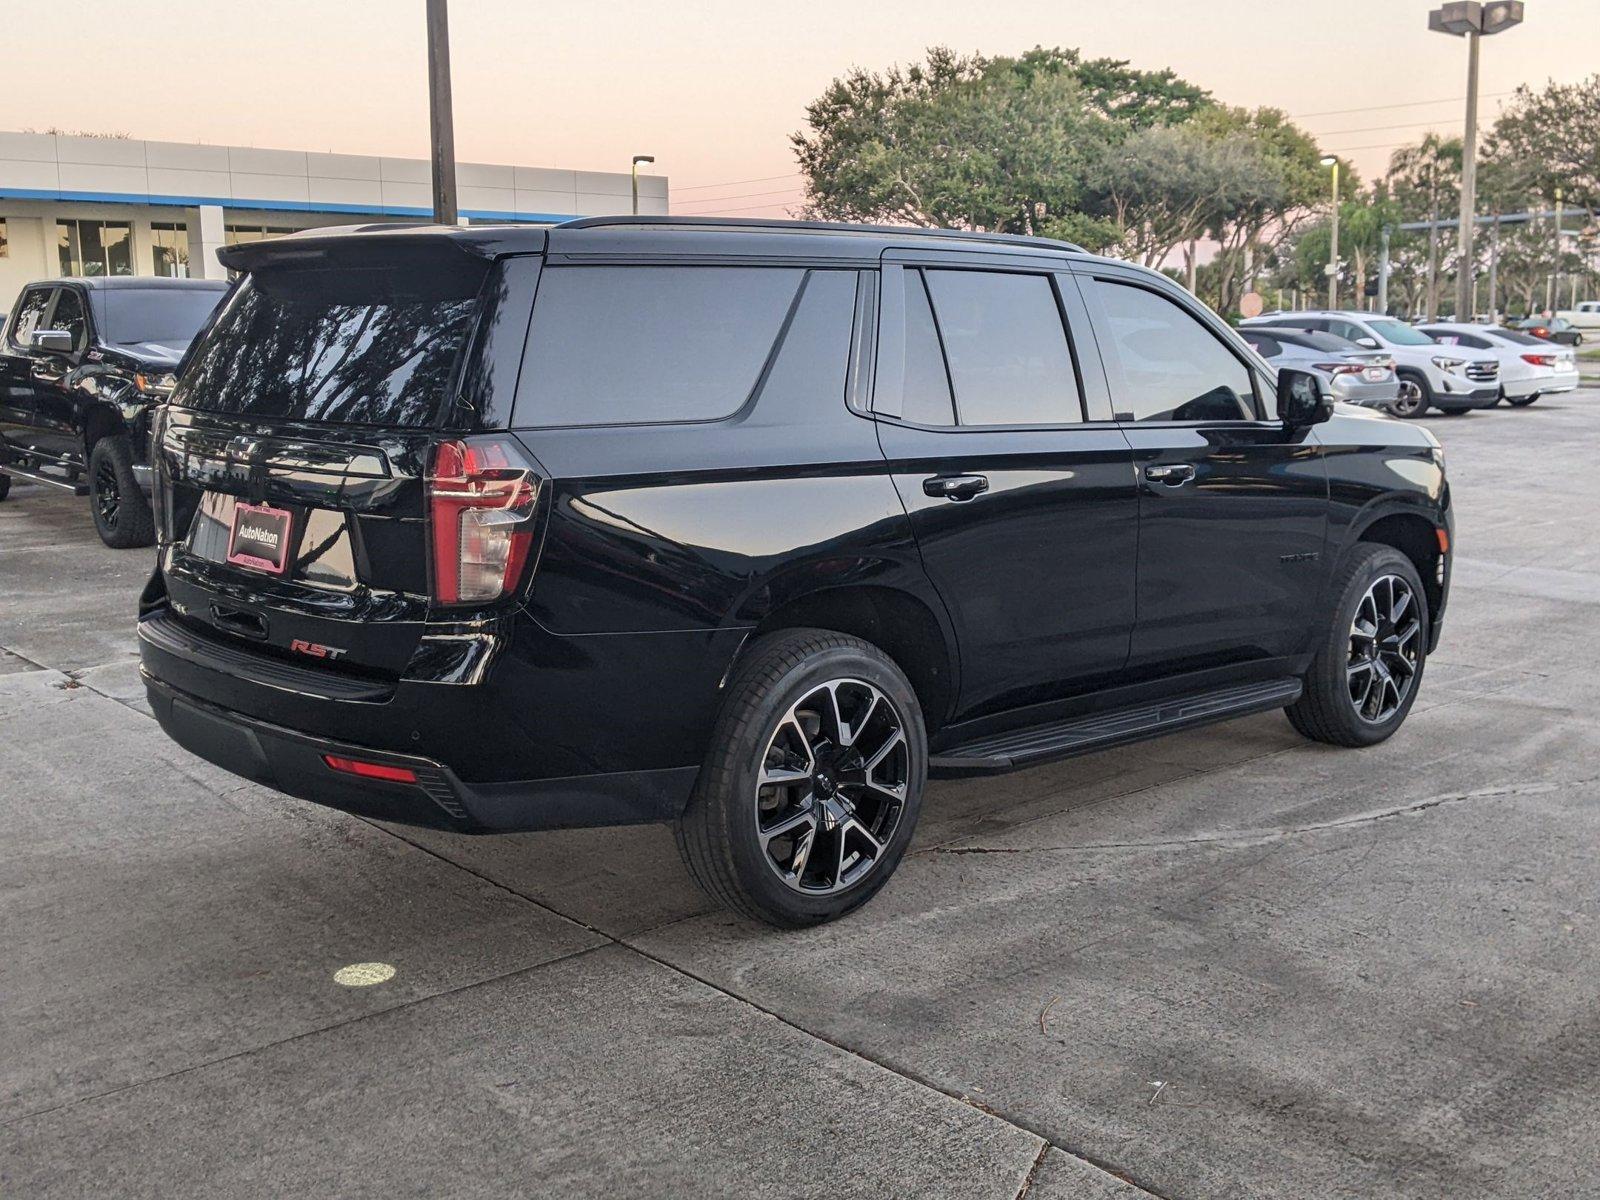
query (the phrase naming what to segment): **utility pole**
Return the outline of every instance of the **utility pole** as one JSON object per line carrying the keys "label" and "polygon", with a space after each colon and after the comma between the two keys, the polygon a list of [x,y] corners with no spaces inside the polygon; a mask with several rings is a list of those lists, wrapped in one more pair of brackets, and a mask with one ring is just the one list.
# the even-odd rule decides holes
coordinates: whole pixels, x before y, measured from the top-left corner
{"label": "utility pole", "polygon": [[1547,302],[1546,307],[1553,315],[1559,303],[1559,278],[1561,266],[1562,210],[1563,192],[1559,186],[1554,189],[1553,263],[1551,273],[1547,282]]}
{"label": "utility pole", "polygon": [[637,216],[639,212],[638,170],[640,163],[653,164],[655,160],[653,156],[647,155],[633,155],[631,162],[632,215]]}
{"label": "utility pole", "polygon": [[1438,243],[1438,206],[1436,172],[1437,164],[1436,159],[1429,167],[1430,220],[1429,227],[1429,245],[1425,304],[1427,320],[1432,321],[1437,319],[1439,250]]}
{"label": "utility pole", "polygon": [[1382,226],[1380,233],[1380,256],[1378,273],[1377,311],[1385,316],[1389,311],[1388,292],[1391,268],[1390,253],[1390,243],[1392,227],[1387,223]]}
{"label": "utility pole", "polygon": [[1468,38],[1468,75],[1462,169],[1456,311],[1457,321],[1470,320],[1472,315],[1476,189],[1476,143],[1477,139],[1480,39],[1521,24],[1524,14],[1523,0],[1492,0],[1488,5],[1475,0],[1457,0],[1429,13],[1429,30]]}
{"label": "utility pole", "polygon": [[1323,166],[1331,166],[1332,189],[1331,196],[1331,224],[1329,261],[1325,269],[1328,279],[1328,310],[1337,310],[1338,268],[1339,257],[1338,250],[1339,226],[1339,163],[1336,156],[1328,155],[1320,159]]}
{"label": "utility pole", "polygon": [[1490,324],[1494,325],[1499,323],[1498,284],[1497,278],[1500,234],[1500,213],[1496,211],[1492,227],[1489,272],[1489,310]]}
{"label": "utility pole", "polygon": [[429,83],[433,221],[440,224],[456,224],[458,219],[448,28],[447,0],[427,0],[426,11]]}

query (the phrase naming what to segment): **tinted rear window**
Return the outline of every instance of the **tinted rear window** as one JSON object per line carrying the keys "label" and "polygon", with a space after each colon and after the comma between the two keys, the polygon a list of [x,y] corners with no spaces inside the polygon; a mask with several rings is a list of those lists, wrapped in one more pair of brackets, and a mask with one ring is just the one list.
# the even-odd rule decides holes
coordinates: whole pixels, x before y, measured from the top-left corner
{"label": "tinted rear window", "polygon": [[471,334],[488,263],[453,255],[451,260],[401,265],[303,268],[265,267],[251,273],[230,298],[184,373],[174,402],[197,409],[266,418],[411,427],[435,424],[445,404],[456,361]]}
{"label": "tinted rear window", "polygon": [[191,341],[224,294],[222,289],[129,289],[107,288],[103,296],[104,328],[101,335],[108,344],[130,345],[141,343],[155,343],[181,350]]}
{"label": "tinted rear window", "polygon": [[514,421],[519,426],[601,425],[715,420],[735,414],[750,398],[806,273],[798,269],[751,267],[547,267],[540,280],[518,390]]}

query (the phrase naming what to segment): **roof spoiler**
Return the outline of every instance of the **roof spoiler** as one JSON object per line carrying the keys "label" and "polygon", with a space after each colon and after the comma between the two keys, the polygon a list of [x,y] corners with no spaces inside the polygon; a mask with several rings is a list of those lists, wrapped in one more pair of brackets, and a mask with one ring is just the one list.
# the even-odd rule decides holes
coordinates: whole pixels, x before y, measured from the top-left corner
{"label": "roof spoiler", "polygon": [[218,260],[230,270],[251,271],[269,265],[314,265],[319,262],[338,263],[393,255],[425,257],[430,254],[463,255],[488,261],[512,252],[538,252],[544,247],[544,230],[519,227],[512,232],[503,227],[446,226],[409,222],[320,228],[225,247],[217,251]]}

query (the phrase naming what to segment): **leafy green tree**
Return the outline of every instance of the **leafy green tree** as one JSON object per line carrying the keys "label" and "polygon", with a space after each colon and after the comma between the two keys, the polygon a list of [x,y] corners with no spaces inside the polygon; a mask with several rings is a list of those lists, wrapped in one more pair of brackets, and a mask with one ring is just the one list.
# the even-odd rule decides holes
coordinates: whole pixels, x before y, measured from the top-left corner
{"label": "leafy green tree", "polygon": [[1484,159],[1512,175],[1526,189],[1549,197],[1557,186],[1563,187],[1567,203],[1593,213],[1600,209],[1600,73],[1575,84],[1549,83],[1540,91],[1523,84],[1492,127],[1484,145]]}
{"label": "leafy green tree", "polygon": [[924,62],[880,72],[856,70],[832,82],[807,109],[807,128],[791,139],[807,182],[807,212],[828,219],[900,222],[1064,237],[1100,249],[1119,236],[1113,222],[1088,210],[1090,184],[1101,177],[1111,148],[1134,132],[1180,122],[1210,103],[1206,93],[1167,72],[1141,72],[1116,59],[1083,60],[1076,50],[1036,48],[1019,57],[962,56],[946,48],[933,47]]}

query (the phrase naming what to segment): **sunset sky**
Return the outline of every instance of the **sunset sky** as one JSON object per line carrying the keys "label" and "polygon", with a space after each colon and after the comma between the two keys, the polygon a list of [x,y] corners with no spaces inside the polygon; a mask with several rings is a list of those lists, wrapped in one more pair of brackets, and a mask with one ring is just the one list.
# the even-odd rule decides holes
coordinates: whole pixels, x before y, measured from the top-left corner
{"label": "sunset sky", "polygon": [[[591,6],[515,0],[454,0],[451,6],[457,148],[462,160],[624,171],[633,153],[652,153],[671,180],[676,211],[781,215],[800,195],[787,137],[803,124],[803,107],[836,75],[856,65],[875,69],[917,58],[932,43],[991,53],[1013,53],[1037,44],[1071,46],[1152,69],[1168,66],[1230,103],[1280,106],[1369,175],[1381,170],[1392,147],[1432,129],[1460,131],[1466,45],[1426,30],[1427,0],[1100,0],[916,1],[813,0],[779,5],[737,0],[613,0]],[[69,0],[47,8],[24,8],[9,22],[0,128],[120,131],[136,137],[423,157],[428,150],[423,0],[258,0]],[[1572,81],[1600,68],[1600,0],[1528,0],[1526,24],[1485,42],[1482,87],[1486,119],[1521,82]]]}

